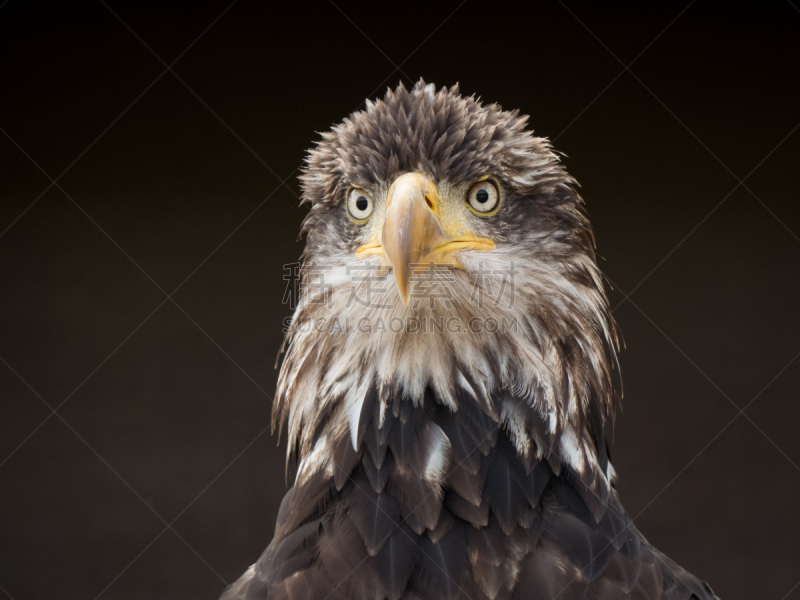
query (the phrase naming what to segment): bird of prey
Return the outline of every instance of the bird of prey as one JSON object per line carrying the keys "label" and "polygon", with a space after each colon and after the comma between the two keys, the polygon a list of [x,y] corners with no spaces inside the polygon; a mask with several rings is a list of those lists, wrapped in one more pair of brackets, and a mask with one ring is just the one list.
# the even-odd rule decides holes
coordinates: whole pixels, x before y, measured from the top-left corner
{"label": "bird of prey", "polygon": [[593,233],[576,186],[548,141],[526,129],[527,117],[461,94],[457,86],[440,89],[421,80],[409,90],[400,85],[328,131],[308,154],[300,185],[310,209],[301,229],[306,236],[300,296],[285,343],[272,424],[287,424],[289,455],[298,467],[294,484],[281,503],[273,540],[258,561],[223,594],[225,600],[517,599],[522,600],[627,599],[714,600],[711,589],[645,541],[619,501],[608,448],[617,402],[617,333],[595,257]]}

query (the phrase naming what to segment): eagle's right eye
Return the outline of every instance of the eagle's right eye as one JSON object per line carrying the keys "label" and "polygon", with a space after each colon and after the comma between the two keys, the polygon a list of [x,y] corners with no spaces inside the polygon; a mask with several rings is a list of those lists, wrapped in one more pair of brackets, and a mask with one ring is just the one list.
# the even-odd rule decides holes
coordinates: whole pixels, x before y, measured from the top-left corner
{"label": "eagle's right eye", "polygon": [[348,191],[347,200],[347,206],[348,214],[353,221],[359,223],[363,223],[371,216],[374,207],[373,200],[367,192],[360,188],[353,187]]}

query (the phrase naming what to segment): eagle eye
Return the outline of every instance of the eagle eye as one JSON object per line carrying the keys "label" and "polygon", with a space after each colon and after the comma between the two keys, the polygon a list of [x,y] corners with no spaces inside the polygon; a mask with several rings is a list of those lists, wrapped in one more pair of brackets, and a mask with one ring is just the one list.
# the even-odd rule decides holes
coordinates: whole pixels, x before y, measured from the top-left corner
{"label": "eagle eye", "polygon": [[347,194],[347,211],[352,221],[359,223],[365,222],[371,215],[373,211],[374,205],[372,198],[367,192],[360,188],[351,187]]}
{"label": "eagle eye", "polygon": [[482,216],[487,216],[495,211],[499,205],[500,199],[500,195],[498,187],[493,181],[487,179],[476,182],[472,185],[467,195],[467,203],[474,212]]}

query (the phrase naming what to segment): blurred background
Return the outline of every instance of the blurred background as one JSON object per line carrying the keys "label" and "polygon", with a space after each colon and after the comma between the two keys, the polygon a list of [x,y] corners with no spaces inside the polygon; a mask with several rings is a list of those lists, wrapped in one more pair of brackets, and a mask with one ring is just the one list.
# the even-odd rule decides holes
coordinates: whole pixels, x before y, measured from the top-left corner
{"label": "blurred background", "polygon": [[268,431],[284,317],[285,265],[297,261],[303,246],[296,236],[306,210],[298,205],[298,168],[316,135],[400,81],[409,86],[420,77],[529,114],[533,130],[552,139],[582,187],[626,348],[620,355],[625,394],[612,452],[623,502],[645,536],[673,559],[707,581],[723,599],[800,599],[800,358],[800,167],[800,9],[786,0],[744,3],[711,1],[614,4],[545,1],[523,4],[494,2],[271,4],[252,0],[175,3],[112,0],[72,3],[8,0],[0,4],[0,586],[0,598],[23,599],[213,599],[267,547],[286,484],[283,447]]}

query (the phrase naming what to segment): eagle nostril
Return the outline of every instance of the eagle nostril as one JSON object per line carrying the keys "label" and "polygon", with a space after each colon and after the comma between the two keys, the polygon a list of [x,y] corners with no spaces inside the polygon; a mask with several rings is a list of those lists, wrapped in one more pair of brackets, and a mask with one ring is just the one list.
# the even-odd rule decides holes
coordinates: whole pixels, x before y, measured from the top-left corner
{"label": "eagle nostril", "polygon": [[428,195],[425,195],[425,201],[428,207],[432,210],[434,209],[434,207],[433,203]]}

